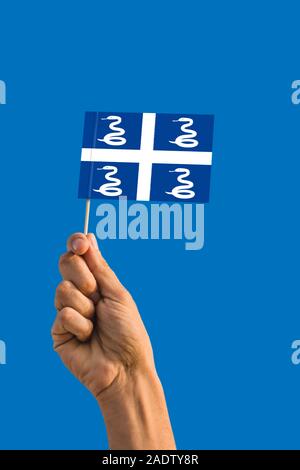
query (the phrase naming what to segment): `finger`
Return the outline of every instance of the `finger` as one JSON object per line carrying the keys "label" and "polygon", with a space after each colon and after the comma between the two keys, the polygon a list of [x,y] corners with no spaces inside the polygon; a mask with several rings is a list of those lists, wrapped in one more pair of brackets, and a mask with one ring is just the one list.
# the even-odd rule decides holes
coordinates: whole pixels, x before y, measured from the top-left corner
{"label": "finger", "polygon": [[61,323],[60,318],[57,314],[51,330],[51,334],[53,339],[54,344],[54,348],[55,350],[59,347],[68,343],[73,340],[77,341],[73,334],[70,333],[65,330]]}
{"label": "finger", "polygon": [[86,296],[90,298],[95,302],[99,300],[99,296],[97,283],[94,277],[83,258],[77,255],[72,252],[69,252],[61,256],[59,263],[59,267],[62,277],[66,280],[71,282]]}
{"label": "finger", "polygon": [[93,331],[93,325],[92,321],[84,317],[78,312],[72,308],[68,307],[64,307],[61,311],[58,311],[56,322],[56,334],[60,334],[69,333],[75,336],[78,340],[82,342],[87,341],[90,337]]}
{"label": "finger", "polygon": [[68,251],[71,251],[75,254],[79,255],[83,255],[89,248],[89,242],[86,236],[82,233],[75,233],[68,239],[67,243],[67,247]]}
{"label": "finger", "polygon": [[65,307],[70,307],[77,311],[82,315],[87,318],[92,318],[95,313],[95,306],[92,300],[87,297],[78,290],[74,284],[70,281],[64,280],[58,286],[56,290],[55,302],[55,306],[59,311]]}
{"label": "finger", "polygon": [[88,234],[87,237],[90,243],[89,249],[84,253],[83,257],[86,263],[97,282],[100,289],[101,293],[104,297],[109,297],[116,300],[122,300],[128,293],[115,274],[104,259],[99,249],[95,236],[92,234]]}

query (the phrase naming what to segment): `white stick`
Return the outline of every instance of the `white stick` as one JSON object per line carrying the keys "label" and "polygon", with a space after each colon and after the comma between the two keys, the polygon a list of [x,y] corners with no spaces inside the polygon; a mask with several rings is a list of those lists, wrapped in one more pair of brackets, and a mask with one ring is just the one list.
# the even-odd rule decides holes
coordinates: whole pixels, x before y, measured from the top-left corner
{"label": "white stick", "polygon": [[90,209],[90,199],[86,199],[86,208],[85,213],[84,230],[84,231],[85,236],[88,232],[89,221]]}

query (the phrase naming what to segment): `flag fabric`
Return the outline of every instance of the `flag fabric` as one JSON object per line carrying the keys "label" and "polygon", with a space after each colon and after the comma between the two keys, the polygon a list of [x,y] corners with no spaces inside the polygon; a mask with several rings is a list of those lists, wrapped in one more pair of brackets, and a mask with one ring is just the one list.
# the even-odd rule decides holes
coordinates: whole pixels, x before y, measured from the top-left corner
{"label": "flag fabric", "polygon": [[125,195],[129,200],[152,201],[185,201],[205,203],[209,201],[210,174],[211,170],[214,115],[186,114],[138,113],[96,112],[86,112],[85,117],[83,144],[81,158],[79,190],[79,198],[87,198],[110,199]]}

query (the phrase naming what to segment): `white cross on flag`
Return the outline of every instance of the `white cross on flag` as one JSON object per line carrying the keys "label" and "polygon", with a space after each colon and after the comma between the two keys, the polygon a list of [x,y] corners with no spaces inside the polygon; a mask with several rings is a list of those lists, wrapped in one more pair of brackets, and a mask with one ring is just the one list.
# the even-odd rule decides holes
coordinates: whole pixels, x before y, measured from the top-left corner
{"label": "white cross on flag", "polygon": [[213,124],[214,119],[213,115],[145,113],[88,112],[85,116],[84,132],[79,187],[79,197],[87,199],[93,198],[108,199],[126,195],[129,200],[152,201],[187,201],[204,203],[209,201],[210,174],[212,161]]}

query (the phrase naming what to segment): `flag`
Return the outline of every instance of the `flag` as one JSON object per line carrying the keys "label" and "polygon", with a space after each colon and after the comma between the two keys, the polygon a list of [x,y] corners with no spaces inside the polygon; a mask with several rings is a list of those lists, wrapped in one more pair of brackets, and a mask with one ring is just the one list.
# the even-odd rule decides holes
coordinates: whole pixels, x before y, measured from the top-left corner
{"label": "flag", "polygon": [[183,201],[204,203],[209,201],[209,193],[212,158],[213,125],[214,121],[214,115],[183,114],[141,113],[96,112],[86,112],[85,117],[83,143],[81,157],[79,189],[79,198],[111,199],[126,195],[129,200],[150,201]]}

